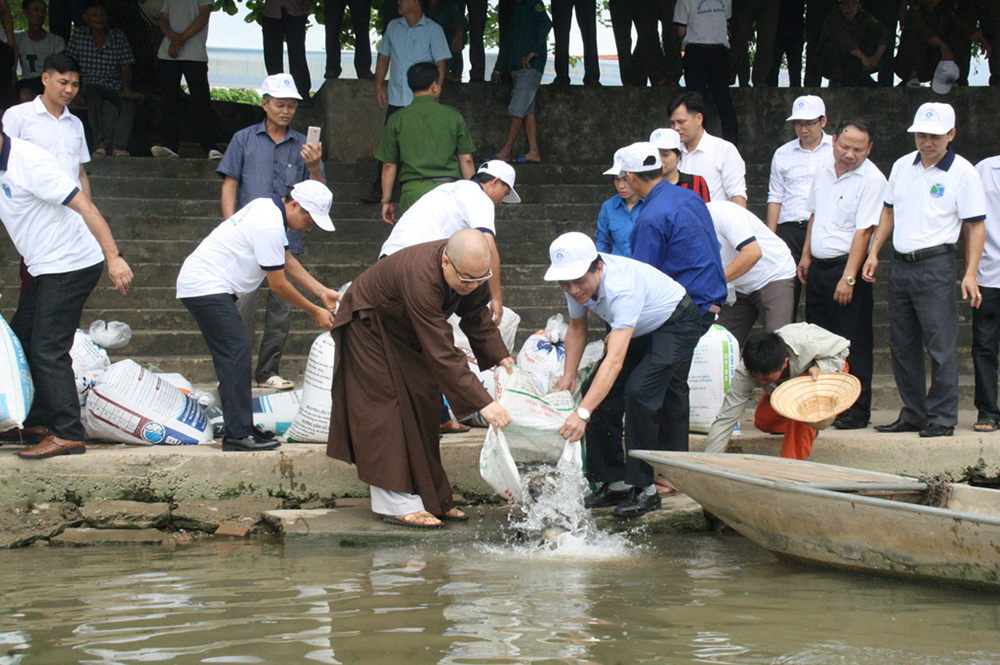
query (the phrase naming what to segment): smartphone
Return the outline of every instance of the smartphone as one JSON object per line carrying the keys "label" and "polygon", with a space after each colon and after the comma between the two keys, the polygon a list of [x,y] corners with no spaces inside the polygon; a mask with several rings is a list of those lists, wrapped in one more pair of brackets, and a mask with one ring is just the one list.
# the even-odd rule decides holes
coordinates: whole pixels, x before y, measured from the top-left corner
{"label": "smartphone", "polygon": [[307,139],[307,143],[318,146],[320,141],[321,130],[319,127],[311,126],[308,128]]}

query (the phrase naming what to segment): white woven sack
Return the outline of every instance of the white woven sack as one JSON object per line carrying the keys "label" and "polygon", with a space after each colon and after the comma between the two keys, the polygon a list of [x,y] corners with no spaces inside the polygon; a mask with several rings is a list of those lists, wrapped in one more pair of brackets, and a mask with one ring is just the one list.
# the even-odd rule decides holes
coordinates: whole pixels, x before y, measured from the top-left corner
{"label": "white woven sack", "polygon": [[27,360],[19,340],[4,319],[0,316],[0,432],[21,427],[30,409],[33,398],[33,384]]}
{"label": "white woven sack", "polygon": [[324,332],[317,337],[313,343],[308,358],[303,383],[302,399],[294,419],[285,435],[288,442],[324,442],[328,441],[332,404],[332,386],[335,357],[335,342],[330,333]]}

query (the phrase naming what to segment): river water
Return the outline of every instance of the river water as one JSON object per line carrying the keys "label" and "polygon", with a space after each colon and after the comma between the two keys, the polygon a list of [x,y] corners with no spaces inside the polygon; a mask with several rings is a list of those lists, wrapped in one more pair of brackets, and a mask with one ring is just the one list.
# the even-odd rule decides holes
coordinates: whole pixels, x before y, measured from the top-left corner
{"label": "river water", "polygon": [[119,547],[25,549],[0,553],[0,665],[86,663],[370,663],[374,664],[613,663],[926,664],[1000,663],[1000,602],[996,595],[830,572],[780,561],[739,536],[710,534],[638,536],[595,544],[580,543],[550,551],[524,546],[482,542],[370,547],[337,547],[321,541],[291,541],[286,544],[200,542],[174,549]]}

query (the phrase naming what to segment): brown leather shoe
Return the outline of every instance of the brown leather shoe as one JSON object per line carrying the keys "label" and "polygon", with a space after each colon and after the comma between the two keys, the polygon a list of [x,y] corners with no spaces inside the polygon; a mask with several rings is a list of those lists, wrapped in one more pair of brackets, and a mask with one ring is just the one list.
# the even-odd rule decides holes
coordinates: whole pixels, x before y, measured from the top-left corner
{"label": "brown leather shoe", "polygon": [[83,454],[86,450],[84,441],[74,441],[61,439],[52,435],[48,435],[37,445],[17,453],[19,457],[26,459],[39,459],[52,457],[61,455],[78,454]]}
{"label": "brown leather shoe", "polygon": [[39,425],[22,428],[17,428],[0,433],[0,444],[7,443],[30,445],[36,444],[42,441],[48,434],[47,427]]}

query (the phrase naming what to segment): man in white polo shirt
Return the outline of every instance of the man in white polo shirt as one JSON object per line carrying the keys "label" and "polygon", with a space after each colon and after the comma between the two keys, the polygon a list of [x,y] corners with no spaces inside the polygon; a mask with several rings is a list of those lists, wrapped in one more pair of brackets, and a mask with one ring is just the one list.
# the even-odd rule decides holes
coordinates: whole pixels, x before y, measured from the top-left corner
{"label": "man in white polo shirt", "polygon": [[745,163],[734,144],[711,135],[704,129],[705,105],[702,95],[696,92],[678,94],[669,102],[668,109],[672,129],[679,133],[682,144],[682,156],[680,167],[682,171],[703,177],[708,185],[711,201],[730,201],[746,207],[747,201],[747,191],[745,177]]}
{"label": "man in white polo shirt", "polygon": [[[823,131],[827,123],[825,104],[821,98],[813,95],[797,97],[793,104],[792,112],[787,121],[792,122],[797,138],[779,147],[772,157],[769,183],[766,219],[767,226],[786,243],[797,265],[801,257],[809,216],[806,201],[813,178],[820,165],[832,161],[832,138]],[[793,322],[799,304],[801,287],[797,282],[794,295]]]}
{"label": "man in white polo shirt", "polygon": [[612,328],[606,339],[606,353],[584,387],[584,395],[579,408],[567,418],[559,433],[566,439],[577,442],[586,431],[588,470],[591,479],[602,483],[600,490],[586,499],[587,508],[616,506],[614,515],[629,519],[659,508],[662,500],[654,487],[653,469],[647,464],[627,456],[629,449],[688,450],[688,412],[670,412],[663,407],[677,380],[686,384],[694,349],[702,333],[700,310],[683,287],[658,269],[630,258],[598,254],[594,241],[579,231],[563,234],[550,245],[551,264],[544,277],[548,281],[557,281],[566,294],[570,321],[565,343],[565,373],[552,390],[575,390],[578,366],[587,340],[589,310],[595,313]]}
{"label": "man in white polo shirt", "polygon": [[490,280],[491,296],[490,308],[495,322],[499,325],[503,312],[500,278],[500,261],[495,242],[495,208],[502,203],[520,203],[520,197],[514,189],[516,175],[512,166],[500,160],[492,160],[482,164],[476,174],[470,179],[440,185],[422,196],[396,223],[380,251],[380,258],[416,244],[449,238],[457,231],[466,228],[476,228],[484,233],[490,246],[492,276]]}
{"label": "man in white polo shirt", "polygon": [[728,288],[735,293],[735,300],[722,307],[717,322],[731,332],[742,346],[759,317],[766,332],[771,332],[792,322],[794,284],[796,280],[796,266],[786,245],[754,215],[743,207],[728,201],[707,203],[718,238]]}
{"label": "man in white polo shirt", "polygon": [[820,166],[814,178],[806,205],[810,213],[808,232],[798,268],[799,277],[806,290],[805,318],[807,322],[818,325],[851,341],[848,370],[861,381],[861,396],[851,408],[837,417],[833,425],[840,429],[859,429],[867,427],[871,410],[871,385],[873,369],[873,291],[870,282],[856,279],[868,252],[869,243],[882,211],[886,179],[879,169],[867,159],[873,144],[873,131],[867,119],[855,118],[841,122],[833,139],[833,157]]}
{"label": "man in white polo shirt", "polygon": [[[328,330],[333,326],[333,312],[340,295],[314,279],[288,250],[287,230],[306,232],[315,224],[325,231],[334,231],[334,226],[329,216],[332,194],[324,184],[313,179],[296,184],[283,199],[276,197],[255,199],[214,229],[184,261],[176,282],[176,295],[195,318],[212,356],[219,382],[219,390],[225,425],[222,447],[223,451],[250,451],[271,450],[281,445],[253,425],[251,381],[251,342],[236,305],[237,299],[255,291],[266,277],[269,289],[292,305],[309,313],[320,328]],[[314,305],[300,293],[291,282],[320,298],[322,306]]]}
{"label": "man in white polo shirt", "polygon": [[[874,428],[881,432],[919,431],[921,437],[952,436],[958,415],[957,306],[954,281],[957,271],[956,244],[963,231],[966,239],[964,276],[961,281],[962,298],[970,298],[973,309],[979,307],[982,297],[975,277],[984,246],[986,206],[982,183],[974,167],[948,147],[955,135],[955,112],[948,103],[925,103],[919,108],[909,132],[914,133],[917,150],[895,161],[885,191],[883,212],[863,269],[863,279],[874,282],[880,248],[892,236],[894,253],[889,279],[888,309],[893,375],[904,406],[895,422]],[[926,395],[923,344],[932,358],[931,386]]]}
{"label": "man in white polo shirt", "polygon": [[112,284],[124,294],[132,282],[132,271],[119,253],[109,227],[98,210],[47,151],[29,142],[0,135],[0,216],[32,279],[22,295],[10,324],[22,345],[30,366],[35,389],[35,399],[22,431],[16,433],[21,439],[45,437],[38,445],[20,452],[20,457],[29,459],[83,453],[85,433],[80,420],[79,401],[69,353],[85,302],[100,278],[105,261]]}
{"label": "man in white polo shirt", "polygon": [[980,308],[973,309],[972,333],[973,331],[972,352],[975,377],[975,404],[978,414],[973,430],[980,432],[994,432],[1000,427],[1000,409],[998,405],[998,354],[1000,350],[1000,156],[994,156],[980,162],[975,166],[983,185],[987,207],[985,250],[979,264],[977,280],[982,296]]}

